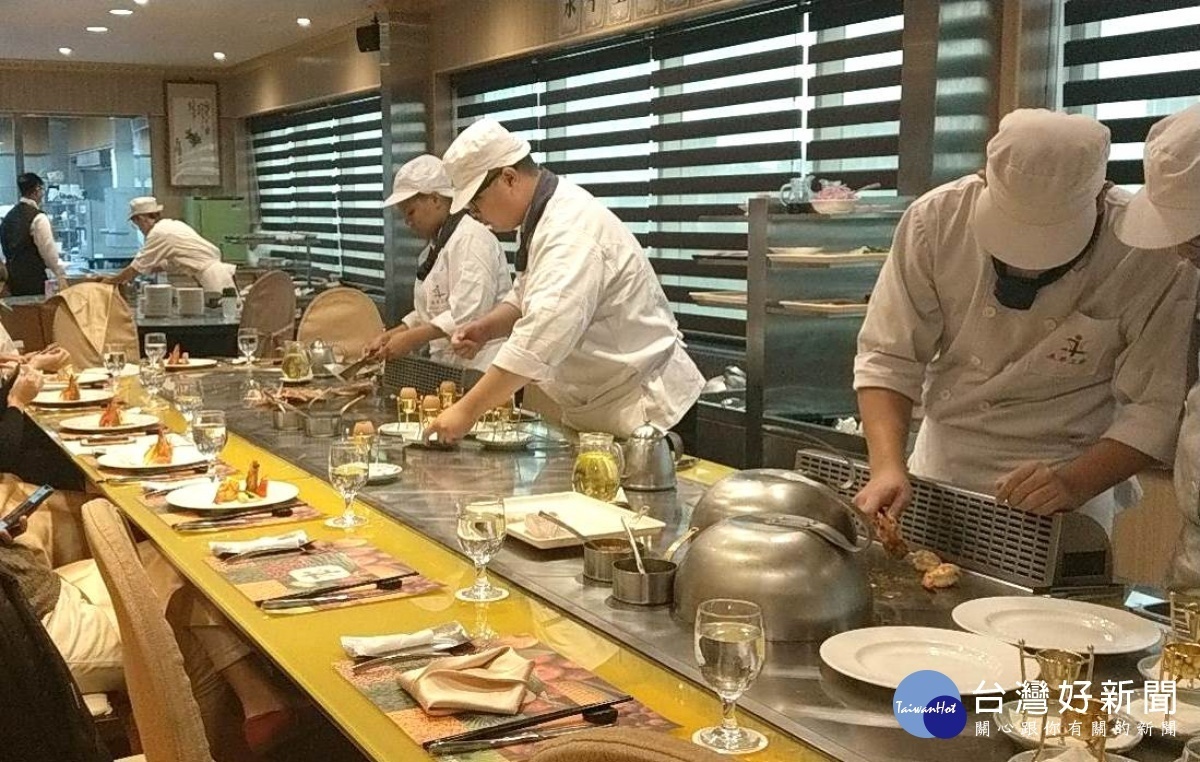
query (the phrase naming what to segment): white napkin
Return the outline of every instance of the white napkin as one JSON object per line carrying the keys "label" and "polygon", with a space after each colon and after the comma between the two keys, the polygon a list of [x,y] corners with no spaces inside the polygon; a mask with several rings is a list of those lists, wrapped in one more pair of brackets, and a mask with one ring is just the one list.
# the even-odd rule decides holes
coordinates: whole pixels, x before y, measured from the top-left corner
{"label": "white napkin", "polygon": [[210,550],[214,555],[235,554],[257,551],[298,549],[310,541],[304,529],[286,534],[274,536],[267,536],[245,541],[213,541],[209,543]]}
{"label": "white napkin", "polygon": [[350,657],[369,657],[381,655],[402,649],[422,646],[430,644],[435,640],[435,633],[431,628],[412,633],[399,633],[376,636],[341,636],[341,645]]}

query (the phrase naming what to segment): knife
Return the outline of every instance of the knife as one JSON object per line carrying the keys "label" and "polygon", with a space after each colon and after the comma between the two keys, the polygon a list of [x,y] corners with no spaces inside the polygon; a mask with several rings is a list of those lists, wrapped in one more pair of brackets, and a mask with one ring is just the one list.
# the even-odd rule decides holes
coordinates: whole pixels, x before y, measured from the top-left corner
{"label": "knife", "polygon": [[293,507],[289,505],[284,505],[243,511],[215,518],[192,520],[185,521],[174,525],[175,530],[185,532],[245,525],[250,523],[247,519],[270,516],[287,517],[293,515]]}
{"label": "knife", "polygon": [[346,381],[353,380],[360,370],[372,362],[376,362],[378,358],[373,355],[369,355],[361,359],[342,369],[337,375],[341,380]]}
{"label": "knife", "polygon": [[361,587],[373,586],[383,590],[390,591],[401,587],[405,578],[418,575],[416,571],[412,571],[392,576],[368,580],[359,580],[344,584],[328,586],[311,590],[271,598],[257,602],[260,607],[291,602],[300,602],[304,605],[311,605],[313,600]]}

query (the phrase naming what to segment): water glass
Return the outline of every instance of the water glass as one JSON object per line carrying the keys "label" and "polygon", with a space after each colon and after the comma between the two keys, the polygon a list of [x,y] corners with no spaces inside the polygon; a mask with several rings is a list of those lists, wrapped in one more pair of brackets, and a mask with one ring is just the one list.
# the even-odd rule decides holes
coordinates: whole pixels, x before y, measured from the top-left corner
{"label": "water glass", "polygon": [[367,523],[367,518],[355,512],[353,503],[358,492],[366,485],[368,478],[368,447],[362,442],[352,439],[344,439],[333,442],[330,447],[328,463],[329,481],[344,499],[344,509],[342,515],[327,520],[325,525],[343,529],[351,529]]}
{"label": "water glass", "polygon": [[202,386],[199,379],[179,374],[174,380],[174,403],[187,424],[191,426],[196,415],[203,406]]}
{"label": "water glass", "polygon": [[201,410],[196,413],[192,427],[192,438],[199,452],[207,463],[207,475],[210,480],[215,481],[217,477],[215,467],[220,453],[227,441],[227,430],[224,410]]}
{"label": "water glass", "polygon": [[150,332],[145,335],[144,340],[144,352],[146,359],[153,363],[161,362],[167,353],[167,341],[166,334],[162,332]]}
{"label": "water glass", "polygon": [[502,600],[509,595],[507,590],[493,586],[488,579],[486,571],[487,565],[502,547],[506,532],[506,522],[503,499],[495,495],[473,495],[460,500],[457,506],[457,537],[460,548],[475,565],[475,578],[473,586],[456,591],[455,595],[457,599],[470,602],[488,602]]}
{"label": "water glass", "polygon": [[252,365],[256,351],[257,351],[259,338],[257,329],[251,328],[239,328],[237,335],[237,339],[238,349],[244,357],[248,367]]}
{"label": "water glass", "polygon": [[114,391],[116,390],[120,374],[123,371],[126,364],[126,357],[125,346],[118,344],[106,344],[103,357],[104,365],[110,376],[110,388]]}
{"label": "water glass", "polygon": [[148,359],[139,365],[139,379],[148,396],[147,408],[154,409],[160,404],[157,397],[160,392],[165,381],[165,369],[159,357],[159,360],[152,360]]}
{"label": "water glass", "polygon": [[736,702],[758,676],[765,658],[765,639],[761,608],[753,602],[734,599],[710,599],[699,604],[695,624],[695,654],[703,679],[714,688],[722,704],[722,720],[721,725],[699,729],[692,737],[693,742],[722,754],[745,754],[759,751],[767,745],[767,738],[760,733],[739,726],[735,716]]}

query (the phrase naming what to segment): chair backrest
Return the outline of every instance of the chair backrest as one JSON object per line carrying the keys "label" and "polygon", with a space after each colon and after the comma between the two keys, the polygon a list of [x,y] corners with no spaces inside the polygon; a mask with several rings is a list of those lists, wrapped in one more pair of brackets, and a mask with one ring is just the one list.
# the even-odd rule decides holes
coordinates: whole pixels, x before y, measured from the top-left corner
{"label": "chair backrest", "polygon": [[0,713],[0,757],[28,762],[58,762],[65,760],[84,762],[111,762],[112,757],[104,751],[86,706],[61,655],[24,597],[15,578],[0,572],[0,705],[7,710]]}
{"label": "chair backrest", "polygon": [[358,359],[366,343],[383,331],[384,325],[377,306],[368,296],[359,290],[347,287],[334,287],[319,293],[312,301],[301,318],[297,330],[297,340],[307,343],[319,339],[332,346],[347,358]]}
{"label": "chair backrest", "polygon": [[212,762],[199,707],[194,699],[180,650],[134,547],[123,519],[114,505],[102,498],[85,503],[82,511],[85,531],[100,572],[111,596],[121,635],[125,675],[131,702],[147,762]]}
{"label": "chair backrest", "polygon": [[274,270],[266,273],[252,284],[245,297],[240,322],[240,328],[255,328],[259,333],[259,347],[257,351],[258,357],[268,357],[286,341],[292,339],[295,322],[296,301],[294,285],[290,276],[282,271]]}
{"label": "chair backrest", "polygon": [[579,732],[545,742],[529,762],[720,762],[725,758],[693,743],[671,737],[662,732],[621,728],[617,727]]}
{"label": "chair backrest", "polygon": [[67,350],[76,368],[95,367],[103,364],[103,354],[106,343],[124,346],[128,358],[135,362],[140,355],[138,336],[133,313],[115,286],[94,282],[88,282],[72,286],[47,301],[48,309],[53,309],[52,328],[53,340]]}

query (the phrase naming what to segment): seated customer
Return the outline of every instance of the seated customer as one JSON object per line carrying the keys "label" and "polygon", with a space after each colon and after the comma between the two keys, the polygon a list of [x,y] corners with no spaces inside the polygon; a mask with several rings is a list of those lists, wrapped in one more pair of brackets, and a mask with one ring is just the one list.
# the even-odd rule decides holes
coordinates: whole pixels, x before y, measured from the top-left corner
{"label": "seated customer", "polygon": [[[84,495],[59,491],[28,519],[28,530],[13,539],[9,533],[0,534],[0,569],[14,577],[63,657],[82,692],[106,692],[124,688],[121,635],[112,603],[94,560],[81,558],[85,546],[79,520]],[[222,737],[221,718],[227,706],[227,688],[240,702],[246,746],[254,753],[267,749],[295,727],[296,719],[281,690],[255,664],[252,651],[198,592],[184,582],[149,543],[142,543],[138,550],[183,653],[185,666],[215,754],[228,747],[215,741]],[[0,516],[9,512],[34,488],[6,474],[0,477]]]}
{"label": "seated customer", "polygon": [[49,484],[59,489],[82,490],[84,486],[83,474],[70,459],[24,411],[41,389],[43,380],[40,372],[31,365],[10,366],[0,372],[0,472],[15,474],[23,480],[37,484]]}

